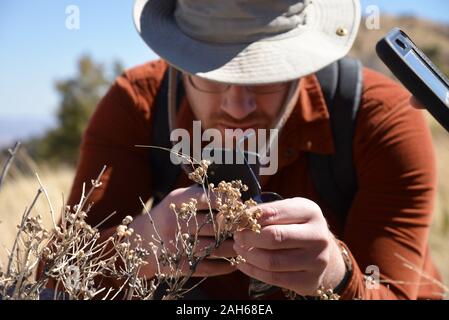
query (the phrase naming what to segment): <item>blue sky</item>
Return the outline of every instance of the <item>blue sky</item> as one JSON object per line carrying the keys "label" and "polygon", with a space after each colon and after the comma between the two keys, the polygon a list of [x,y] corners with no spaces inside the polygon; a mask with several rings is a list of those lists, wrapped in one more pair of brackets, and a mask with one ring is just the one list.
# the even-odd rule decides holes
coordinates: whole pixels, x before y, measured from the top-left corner
{"label": "blue sky", "polygon": [[[118,58],[127,68],[157,57],[143,43],[135,31],[131,16],[133,1],[129,0],[0,0],[0,7],[0,91],[0,119],[28,117],[49,119],[55,113],[59,98],[53,88],[53,82],[57,79],[63,79],[74,74],[77,58],[87,52],[97,61],[109,63]],[[377,4],[383,12],[395,14],[411,14],[449,24],[449,0],[422,0],[416,1],[398,0],[362,1],[362,6]],[[80,11],[80,30],[68,30],[65,26],[67,15],[65,11],[68,5],[77,5]]]}

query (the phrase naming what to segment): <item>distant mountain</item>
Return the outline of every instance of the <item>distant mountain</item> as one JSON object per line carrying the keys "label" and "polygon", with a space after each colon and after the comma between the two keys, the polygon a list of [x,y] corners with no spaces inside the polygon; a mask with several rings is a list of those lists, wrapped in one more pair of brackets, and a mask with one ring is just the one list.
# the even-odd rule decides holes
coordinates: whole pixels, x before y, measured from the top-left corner
{"label": "distant mountain", "polygon": [[55,124],[55,120],[51,118],[29,117],[31,116],[18,117],[16,116],[12,117],[4,116],[0,116],[0,148],[12,145],[15,141],[19,140],[24,141],[29,138],[38,136],[44,134],[48,129],[52,128]]}

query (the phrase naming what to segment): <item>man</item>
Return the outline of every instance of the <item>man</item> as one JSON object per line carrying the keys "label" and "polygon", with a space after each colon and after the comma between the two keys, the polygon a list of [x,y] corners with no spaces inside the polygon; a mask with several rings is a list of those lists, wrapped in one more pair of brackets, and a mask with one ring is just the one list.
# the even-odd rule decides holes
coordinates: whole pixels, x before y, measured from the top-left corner
{"label": "man", "polygon": [[[85,133],[79,162],[69,204],[78,203],[82,183],[96,176],[103,165],[109,166],[102,178],[103,185],[92,194],[93,205],[88,220],[94,225],[114,210],[118,213],[104,225],[103,236],[107,237],[124,216],[130,214],[136,216],[131,227],[149,241],[153,230],[147,217],[138,215],[142,210],[138,197],[148,200],[152,195],[152,177],[148,149],[136,148],[135,145],[152,145],[153,110],[164,74],[169,66],[181,72],[186,95],[182,100],[179,112],[171,120],[172,127],[191,129],[192,121],[200,119],[203,129],[216,128],[222,132],[227,128],[280,128],[278,172],[262,180],[262,189],[276,192],[286,199],[261,205],[261,234],[244,231],[238,232],[213,253],[217,256],[232,257],[240,254],[247,262],[234,266],[223,260],[209,259],[200,264],[195,275],[209,277],[199,289],[209,298],[248,299],[248,279],[253,278],[288,290],[302,296],[315,296],[319,287],[333,289],[344,299],[401,299],[438,298],[441,291],[428,277],[440,279],[429,256],[428,241],[435,191],[435,162],[431,139],[421,112],[409,107],[409,96],[403,88],[380,74],[365,68],[362,98],[357,117],[353,143],[353,160],[357,178],[357,191],[345,218],[335,213],[318,194],[309,175],[308,153],[333,154],[335,150],[329,115],[315,72],[346,55],[354,41],[360,20],[360,6],[357,0],[271,1],[249,0],[205,1],[185,0],[137,0],[135,6],[135,23],[142,38],[163,59],[134,68],[121,75],[100,103]],[[176,228],[169,205],[182,203],[193,197],[197,198],[199,207],[204,206],[204,197],[183,173],[172,191],[150,212],[164,240],[170,240]],[[365,279],[365,270],[379,270],[381,283],[373,286]],[[213,243],[211,230],[205,229],[200,235],[201,244]],[[149,278],[157,271],[153,260],[142,271]],[[416,266],[417,271],[406,267],[401,258]]]}

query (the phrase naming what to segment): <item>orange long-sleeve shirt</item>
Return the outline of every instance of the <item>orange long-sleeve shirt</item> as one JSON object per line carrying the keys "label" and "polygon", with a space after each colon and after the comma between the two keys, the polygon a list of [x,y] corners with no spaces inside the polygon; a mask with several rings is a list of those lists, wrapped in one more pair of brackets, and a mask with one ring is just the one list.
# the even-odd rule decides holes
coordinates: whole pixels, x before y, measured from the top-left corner
{"label": "orange long-sleeve shirt", "polygon": [[[434,152],[429,131],[421,113],[408,105],[409,94],[399,85],[382,75],[365,67],[363,96],[356,124],[353,148],[358,190],[345,222],[322,202],[314,189],[309,173],[307,152],[330,154],[334,152],[329,116],[318,81],[314,75],[303,78],[300,85],[300,99],[282,131],[279,140],[279,171],[265,182],[262,189],[276,192],[285,198],[300,196],[311,199],[320,205],[331,230],[349,249],[354,270],[342,295],[342,299],[399,299],[440,298],[441,290],[420,273],[405,266],[400,257],[404,258],[430,276],[440,280],[429,255],[428,238],[435,196],[436,174]],[[85,132],[75,179],[69,199],[69,205],[79,202],[82,184],[96,177],[104,165],[108,167],[102,178],[102,186],[93,193],[91,200],[94,204],[87,220],[94,225],[115,210],[117,214],[104,225],[105,234],[121,221],[125,215],[136,215],[142,211],[139,196],[145,201],[151,197],[151,174],[148,149],[136,148],[135,145],[151,145],[152,107],[167,65],[162,59],[133,68],[120,76],[98,106]],[[229,275],[209,278],[201,285],[211,298],[247,299],[248,278],[238,271]],[[379,267],[382,283],[378,289],[368,289],[363,273],[370,264]],[[185,98],[178,116],[178,126],[189,128],[194,117]],[[183,173],[176,186],[187,186],[192,184]]]}

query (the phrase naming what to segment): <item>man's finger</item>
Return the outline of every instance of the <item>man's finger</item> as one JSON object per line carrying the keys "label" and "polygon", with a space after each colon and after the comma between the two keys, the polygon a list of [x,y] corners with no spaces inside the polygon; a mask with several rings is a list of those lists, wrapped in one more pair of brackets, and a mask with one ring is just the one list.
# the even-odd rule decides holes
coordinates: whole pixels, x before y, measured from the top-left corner
{"label": "man's finger", "polygon": [[416,97],[412,96],[410,99],[410,103],[414,108],[421,109],[425,109],[425,107]]}
{"label": "man's finger", "polygon": [[261,204],[251,210],[259,209],[261,213],[261,217],[257,220],[261,226],[276,224],[299,224],[308,222],[316,213],[316,210],[321,210],[313,201],[303,198],[293,198],[291,199],[287,199]]}
{"label": "man's finger", "polygon": [[205,259],[198,264],[195,272],[192,276],[199,277],[204,277],[224,275],[231,273],[237,270],[236,266],[232,266],[228,261],[223,260],[219,260]]}
{"label": "man's finger", "polygon": [[215,239],[210,237],[200,237],[199,239],[197,253],[201,255],[205,254],[207,250],[210,251],[210,255],[214,257],[222,257],[229,258],[237,256],[234,249],[234,240],[225,240],[217,249],[215,246]]}
{"label": "man's finger", "polygon": [[178,208],[183,203],[189,202],[193,197],[197,202],[195,207],[199,210],[205,210],[209,211],[210,209],[214,209],[215,207],[216,198],[212,192],[208,194],[204,192],[204,190],[200,185],[195,184],[185,188],[180,188],[172,191],[169,195],[170,199],[168,200],[173,202]]}
{"label": "man's finger", "polygon": [[319,285],[315,280],[315,277],[311,277],[309,272],[302,271],[292,272],[271,272],[263,270],[251,264],[247,263],[241,263],[237,265],[237,269],[249,276],[253,278],[257,279],[268,284],[292,290],[300,288],[302,292],[297,292],[302,295],[314,295]]}
{"label": "man's finger", "polygon": [[[197,264],[194,275],[192,276],[196,277],[203,277],[216,276],[228,274],[233,272],[237,270],[236,267],[231,265],[228,261],[222,260],[210,260],[206,259]],[[184,260],[179,264],[179,268],[182,274],[185,275],[189,274],[190,270],[189,264]],[[168,274],[172,271],[167,267],[162,268],[162,272]]]}
{"label": "man's finger", "polygon": [[316,256],[311,254],[302,249],[269,250],[264,249],[252,248],[249,249],[234,245],[235,252],[243,257],[248,264],[254,265],[263,270],[268,271],[280,272],[297,271],[302,271],[309,270],[316,265]]}
{"label": "man's finger", "polygon": [[238,246],[251,247],[271,250],[303,248],[318,247],[320,248],[326,244],[324,240],[317,234],[316,229],[308,224],[292,224],[288,225],[270,225],[262,228],[259,234],[249,230],[244,230],[234,233],[234,240]]}

